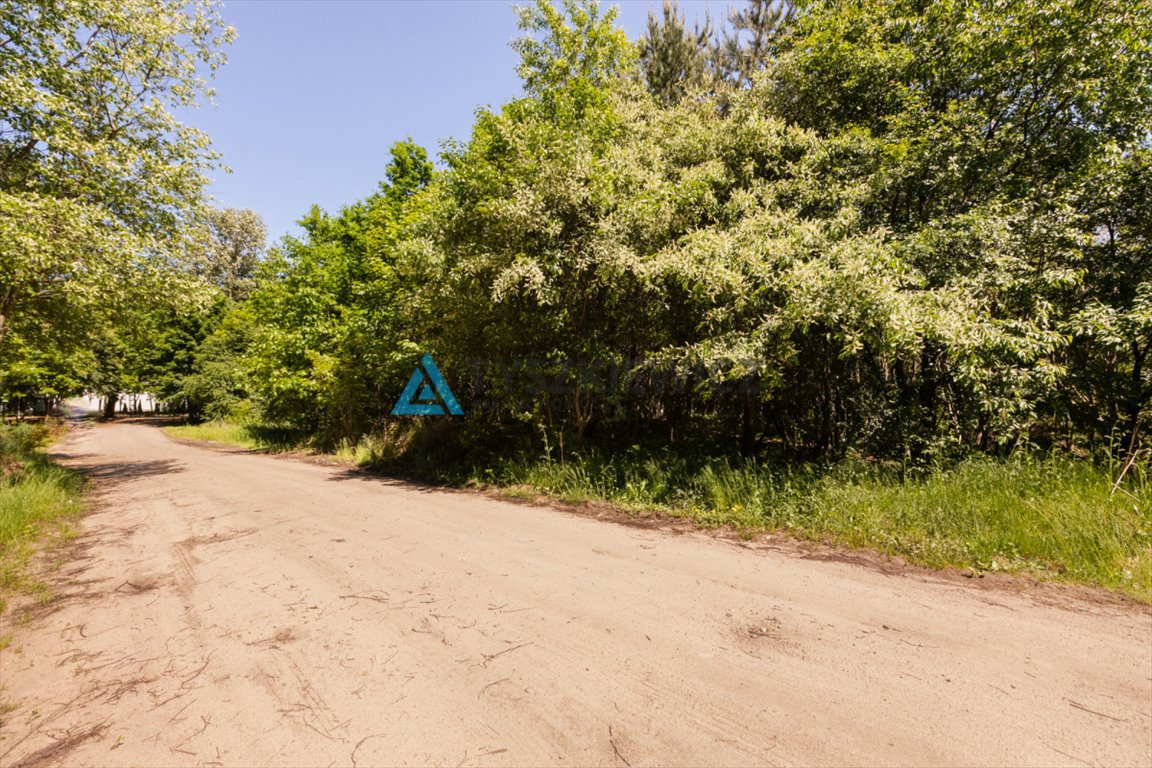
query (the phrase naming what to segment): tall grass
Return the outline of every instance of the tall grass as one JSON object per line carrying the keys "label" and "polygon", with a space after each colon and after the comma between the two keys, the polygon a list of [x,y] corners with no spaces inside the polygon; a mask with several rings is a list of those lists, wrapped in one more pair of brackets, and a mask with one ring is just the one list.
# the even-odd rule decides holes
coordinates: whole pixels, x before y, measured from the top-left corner
{"label": "tall grass", "polygon": [[339,460],[362,467],[386,465],[395,461],[400,456],[400,448],[395,441],[389,439],[384,435],[365,435],[354,441],[345,438],[336,446],[335,455]]}
{"label": "tall grass", "polygon": [[49,539],[69,538],[74,532],[74,523],[81,511],[80,497],[84,483],[78,475],[53,463],[41,448],[53,435],[44,425],[11,425],[0,425],[0,613],[5,608],[4,594],[20,589],[34,587],[28,576],[28,563],[34,552]]}
{"label": "tall grass", "polygon": [[1112,494],[1112,479],[1106,468],[1070,458],[1019,456],[1004,460],[979,457],[909,479],[893,468],[850,461],[827,467],[776,467],[714,460],[693,462],[681,457],[633,451],[611,457],[598,453],[579,455],[563,463],[521,457],[478,472],[478,479],[504,486],[525,485],[569,501],[604,499],[633,509],[658,510],[692,519],[705,526],[730,525],[746,531],[787,530],[797,535],[846,545],[872,548],[928,566],[1031,573],[1043,577],[1100,585],[1152,602],[1152,486],[1147,467],[1138,467],[1124,487]]}

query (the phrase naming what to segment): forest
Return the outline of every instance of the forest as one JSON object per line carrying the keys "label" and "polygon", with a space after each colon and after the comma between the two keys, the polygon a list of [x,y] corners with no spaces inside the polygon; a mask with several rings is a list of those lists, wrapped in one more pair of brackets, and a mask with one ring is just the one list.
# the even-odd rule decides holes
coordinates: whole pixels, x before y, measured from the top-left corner
{"label": "forest", "polygon": [[[686,511],[703,523],[786,528],[938,563],[1068,572],[1102,583],[1152,588],[1152,513],[1149,472],[1152,365],[1152,4],[1127,0],[753,0],[693,22],[671,1],[651,13],[645,35],[633,41],[615,24],[616,10],[589,0],[539,0],[518,8],[521,97],[477,112],[470,135],[430,149],[396,136],[376,193],[337,211],[301,211],[300,233],[270,244],[254,211],[212,208],[205,174],[222,162],[203,133],[173,118],[174,108],[198,103],[233,34],[213,5],[151,1],[8,4],[0,15],[0,397],[8,411],[91,391],[114,407],[122,393],[149,393],[202,431],[269,448],[310,446],[386,471]],[[465,413],[459,417],[393,417],[390,412],[423,354],[432,355]]]}

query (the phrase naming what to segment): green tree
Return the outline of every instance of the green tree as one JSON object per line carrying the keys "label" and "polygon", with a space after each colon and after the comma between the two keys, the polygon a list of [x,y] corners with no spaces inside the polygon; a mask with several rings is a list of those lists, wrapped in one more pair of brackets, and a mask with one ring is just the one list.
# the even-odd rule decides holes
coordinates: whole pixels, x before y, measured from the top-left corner
{"label": "green tree", "polygon": [[[203,316],[201,328],[197,329],[200,339],[192,349],[193,359],[162,360],[161,370],[168,376],[178,373],[169,383],[166,396],[184,409],[190,419],[230,419],[243,422],[251,420],[255,415],[251,406],[250,357],[257,330],[250,305],[246,303],[232,304],[223,300],[208,314]],[[186,349],[179,343],[182,339],[178,337],[169,347],[184,354]],[[211,333],[203,335],[210,327]]]}
{"label": "green tree", "polygon": [[1069,351],[1069,386],[1062,400],[1071,417],[1089,432],[1110,440],[1114,431],[1122,432],[1125,450],[1134,455],[1142,433],[1147,433],[1152,391],[1152,205],[1152,149],[1145,147],[1125,155],[1113,151],[1102,155],[1093,173],[1086,178],[1082,194],[1088,220],[1098,225],[1092,245],[1086,249],[1085,279],[1077,285],[1073,313],[1066,326],[1074,338]]}
{"label": "green tree", "polygon": [[265,250],[267,230],[262,218],[253,210],[225,208],[221,209],[211,209],[205,213],[202,234],[194,264],[195,271],[210,283],[220,288],[231,300],[245,299],[252,289],[257,265]]}
{"label": "green tree", "polygon": [[622,30],[614,24],[619,8],[612,6],[602,13],[598,0],[562,0],[560,8],[548,0],[536,0],[532,3],[516,7],[520,29],[525,33],[511,43],[521,58],[518,71],[527,94],[557,120],[572,122],[584,119],[587,108],[594,114],[605,98],[605,89],[633,67],[637,58],[636,50]]}
{"label": "green tree", "polygon": [[[450,148],[445,157],[450,170],[428,195],[407,250],[417,294],[409,326],[419,330],[414,339],[458,371],[479,363],[496,420],[528,411],[553,424],[567,423],[580,435],[589,426],[605,389],[582,378],[574,363],[603,362],[621,348],[637,324],[643,322],[641,291],[616,237],[603,226],[630,171],[615,163],[611,152],[627,128],[615,105],[615,91],[630,88],[636,51],[612,22],[613,10],[600,17],[596,3],[567,3],[562,11],[542,1],[521,14],[521,26],[528,35],[513,45],[523,55],[520,71],[529,95],[498,110],[480,112],[470,142]],[[553,384],[538,387],[540,377],[553,378]],[[567,390],[550,394],[548,389],[562,386]],[[487,361],[475,360],[482,350]]]}
{"label": "green tree", "polygon": [[393,144],[385,180],[376,194],[331,216],[315,207],[300,223],[306,232],[303,238],[286,237],[261,268],[265,277],[249,302],[255,327],[248,355],[251,390],[267,419],[317,433],[329,440],[358,435],[391,408],[391,380],[400,375],[400,367],[409,363],[395,316],[401,291],[395,271],[397,241],[407,209],[434,175],[425,150],[410,140]]}
{"label": "green tree", "polygon": [[944,3],[874,0],[752,4],[729,22],[729,86],[695,87],[683,61],[692,37],[670,5],[637,51],[595,3],[541,1],[519,11],[524,36],[515,43],[526,95],[479,114],[469,140],[446,145],[444,171],[434,172],[424,151],[410,142],[397,144],[379,192],[331,217],[317,209],[303,220],[305,236],[285,240],[261,267],[259,287],[231,313],[240,331],[204,342],[188,392],[225,412],[250,394],[266,419],[312,431],[327,441],[358,435],[383,421],[418,353],[432,352],[476,424],[487,431],[522,422],[566,435],[632,438],[657,428],[749,454],[769,449],[812,458],[857,452],[911,466],[953,458],[971,450],[1008,451],[1019,445],[1122,439],[1134,457],[1148,425],[1152,344],[1148,204],[1152,93],[1152,8],[1113,0]]}
{"label": "green tree", "polygon": [[1078,312],[1083,296],[1098,293],[1091,283],[1108,273],[1085,270],[1100,220],[1087,215],[1082,192],[1106,152],[1132,153],[1149,136],[1152,93],[1152,6],[1108,1],[1089,4],[1057,0],[1007,4],[963,3],[922,4],[900,0],[874,0],[848,3],[803,2],[761,89],[772,112],[829,140],[828,178],[855,179],[861,225],[885,228],[928,305],[916,355],[888,369],[884,386],[902,425],[919,439],[944,432],[976,446],[1011,445],[1047,430],[1069,362],[1067,320]]}
{"label": "green tree", "polygon": [[793,4],[787,0],[748,0],[744,7],[729,8],[727,22],[720,39],[713,48],[712,57],[720,78],[739,86],[748,87],[752,85],[755,74],[767,66],[773,53],[774,43],[785,23],[790,19],[793,12]]}
{"label": "green tree", "polygon": [[0,5],[0,358],[6,366],[17,365],[19,349],[80,346],[75,334],[102,333],[102,323],[123,306],[174,293],[171,262],[184,256],[183,233],[204,199],[205,172],[217,162],[204,133],[179,122],[173,113],[211,96],[201,73],[213,71],[225,61],[220,47],[233,37],[209,2],[184,3],[171,0],[93,0],[65,3],[42,0]]}
{"label": "green tree", "polygon": [[650,92],[666,105],[675,104],[691,90],[704,88],[708,80],[708,53],[711,42],[712,32],[710,20],[706,18],[702,27],[697,23],[691,31],[687,29],[683,15],[673,0],[665,0],[662,6],[662,16],[658,18],[654,11],[649,11],[646,34],[639,41],[639,56],[646,84]]}

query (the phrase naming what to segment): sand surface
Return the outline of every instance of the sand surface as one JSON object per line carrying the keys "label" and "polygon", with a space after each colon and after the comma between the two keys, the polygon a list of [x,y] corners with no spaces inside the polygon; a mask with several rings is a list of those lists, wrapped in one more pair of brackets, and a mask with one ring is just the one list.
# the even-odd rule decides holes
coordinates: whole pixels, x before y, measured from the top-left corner
{"label": "sand surface", "polygon": [[19,606],[0,617],[13,640],[0,659],[0,696],[9,707],[0,730],[0,765],[316,765],[1152,765],[1152,612],[1049,588],[991,589],[980,581],[882,570],[708,535],[624,526],[552,508],[501,501],[478,493],[431,490],[333,467],[172,442],[154,425],[123,423],[77,429],[56,452],[94,480],[94,504],[70,560],[57,572],[56,601],[15,627]]}

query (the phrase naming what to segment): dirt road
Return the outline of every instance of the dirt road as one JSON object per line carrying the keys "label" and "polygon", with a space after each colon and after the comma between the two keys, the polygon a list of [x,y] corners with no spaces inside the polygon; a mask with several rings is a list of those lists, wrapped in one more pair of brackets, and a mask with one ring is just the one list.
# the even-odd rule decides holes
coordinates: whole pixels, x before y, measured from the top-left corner
{"label": "dirt road", "polygon": [[4,699],[15,707],[3,717],[0,765],[582,765],[709,764],[1152,765],[1152,613],[1068,597],[1060,608],[1050,604],[1054,590],[1007,591],[923,574],[887,575],[880,570],[711,537],[623,526],[556,510],[366,478],[339,468],[177,444],[149,425],[122,424],[81,430],[59,451],[96,480],[96,507],[85,523],[80,558],[63,566],[63,596],[48,613],[19,628],[0,662]]}

